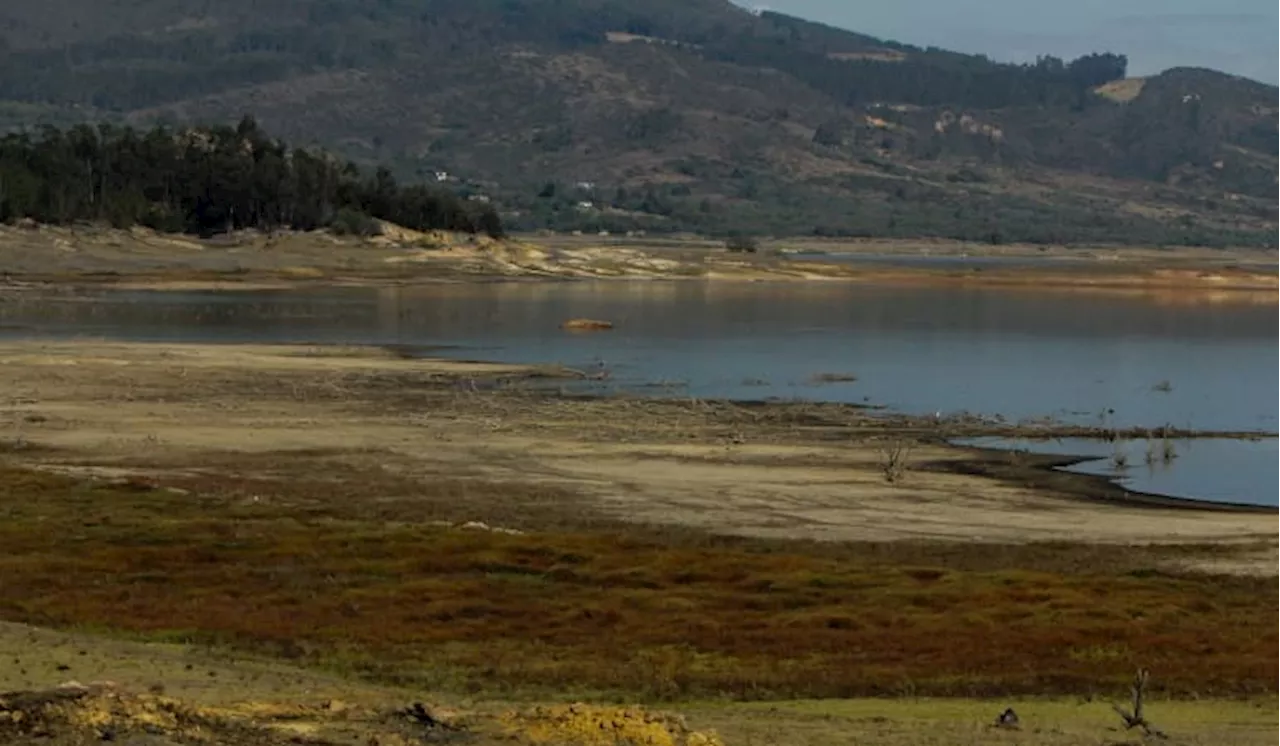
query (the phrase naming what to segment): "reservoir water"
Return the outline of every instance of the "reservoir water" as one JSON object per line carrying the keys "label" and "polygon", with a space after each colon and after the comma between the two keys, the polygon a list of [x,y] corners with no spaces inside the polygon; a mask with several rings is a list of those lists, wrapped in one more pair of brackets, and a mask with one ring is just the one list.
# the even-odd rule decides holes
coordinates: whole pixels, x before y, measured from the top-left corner
{"label": "reservoir water", "polygon": [[[1172,444],[1176,457],[1153,459],[1148,455],[1165,445],[1082,442],[997,444],[1034,450],[1097,456],[1076,469],[1113,476],[1130,488],[1181,497],[1277,505],[1277,310],[1275,304],[1153,303],[1148,298],[986,289],[873,287],[839,283],[724,283],[668,282],[514,283],[228,292],[103,291],[0,296],[0,337],[53,338],[84,337],[133,340],[394,344],[452,357],[510,362],[543,362],[610,371],[610,387],[655,395],[765,399],[811,399],[873,404],[912,414],[971,413],[1016,421],[1049,418],[1072,424],[1256,432],[1272,436],[1254,440],[1191,441]],[[577,335],[559,329],[564,320],[577,317],[604,319],[615,324],[613,331]]]}

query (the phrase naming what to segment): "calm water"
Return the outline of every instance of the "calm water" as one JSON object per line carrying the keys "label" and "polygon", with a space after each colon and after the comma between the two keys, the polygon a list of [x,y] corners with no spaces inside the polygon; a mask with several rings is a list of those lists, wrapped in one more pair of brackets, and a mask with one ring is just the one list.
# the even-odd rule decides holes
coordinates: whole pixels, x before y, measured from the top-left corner
{"label": "calm water", "polygon": [[1072,456],[1094,456],[1094,460],[1071,467],[1069,471],[1106,476],[1131,490],[1173,497],[1275,505],[1277,441],[1273,438],[1250,441],[1215,439],[1200,439],[1172,442],[1137,440],[1110,443],[1084,439],[1063,439],[1052,441],[1009,440],[980,438],[966,441],[975,445]]}
{"label": "calm water", "polygon": [[[523,283],[405,288],[254,292],[111,292],[73,296],[12,296],[0,300],[0,336],[45,337],[89,336],[140,340],[340,342],[454,347],[451,356],[514,362],[545,362],[611,370],[614,386],[697,397],[800,398],[872,403],[911,413],[975,413],[1017,420],[1046,417],[1077,423],[1273,432],[1277,430],[1277,316],[1275,306],[1157,305],[1141,299],[969,289],[902,289],[832,285],[656,283]],[[1134,488],[1182,496],[1277,504],[1277,443],[1272,437],[1257,443],[1178,444],[1179,456],[1156,475],[1142,477],[1143,453],[1132,454],[1124,479]],[[571,317],[602,318],[617,325],[610,333],[568,334],[558,326]],[[1035,446],[1094,454],[1098,445]],[[853,382],[817,383],[823,373],[855,376]]]}

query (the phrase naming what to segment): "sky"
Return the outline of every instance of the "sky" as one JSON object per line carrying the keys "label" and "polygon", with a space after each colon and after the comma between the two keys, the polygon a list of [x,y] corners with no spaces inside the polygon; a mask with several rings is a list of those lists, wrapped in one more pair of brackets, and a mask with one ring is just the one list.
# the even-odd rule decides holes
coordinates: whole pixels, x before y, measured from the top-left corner
{"label": "sky", "polygon": [[1149,75],[1174,66],[1208,67],[1276,85],[1277,81],[1277,29],[1280,22],[1277,0],[993,0],[737,0],[746,7],[761,7],[917,46],[935,46],[963,52],[984,54],[999,61],[1031,61],[1041,53],[1070,59],[1091,52],[1111,51],[1128,55],[1130,75]]}

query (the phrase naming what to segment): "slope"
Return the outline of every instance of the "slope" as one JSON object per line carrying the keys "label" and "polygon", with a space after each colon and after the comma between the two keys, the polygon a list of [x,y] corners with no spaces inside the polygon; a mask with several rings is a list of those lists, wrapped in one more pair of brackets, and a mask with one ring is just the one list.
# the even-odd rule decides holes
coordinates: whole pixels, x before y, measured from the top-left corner
{"label": "slope", "polygon": [[[1019,65],[890,42],[768,12],[754,15],[724,0],[624,2],[620,0],[170,0],[53,0],[0,9],[0,127],[97,120],[135,123],[228,121],[248,112],[288,140],[329,145],[364,163],[387,163],[408,180],[444,180],[466,196],[496,201],[515,228],[954,237],[1001,241],[1271,245],[1276,227],[1276,88],[1204,70],[1173,70],[1149,80],[1124,83],[1125,59],[1113,53]],[[1137,95],[1112,96],[1118,85]]]}

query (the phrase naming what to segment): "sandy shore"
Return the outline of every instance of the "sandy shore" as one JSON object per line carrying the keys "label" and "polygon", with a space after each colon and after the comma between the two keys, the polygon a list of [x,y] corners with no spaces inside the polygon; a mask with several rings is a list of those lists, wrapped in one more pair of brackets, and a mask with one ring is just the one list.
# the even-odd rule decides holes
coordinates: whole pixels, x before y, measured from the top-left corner
{"label": "sandy shore", "polygon": [[[341,238],[322,233],[264,235],[251,232],[207,240],[136,230],[49,227],[17,228],[0,226],[0,287],[99,285],[164,289],[285,288],[308,284],[389,284],[543,279],[696,280],[751,282],[856,282],[909,285],[977,285],[1043,291],[1139,294],[1160,303],[1276,303],[1279,285],[1275,252],[1089,247],[986,246],[943,241],[773,242],[754,255],[728,253],[713,242],[567,237],[535,237],[504,241],[445,234],[423,234],[396,228],[374,239]],[[1016,265],[961,267],[923,263],[888,265],[842,261],[839,256],[871,254],[919,258],[954,256],[1019,260]],[[788,254],[822,251],[801,261]]]}
{"label": "sandy shore", "polygon": [[[1275,515],[1194,510],[1128,503],[1122,491],[1098,479],[1048,471],[1035,458],[1006,456],[950,446],[919,422],[833,405],[768,405],[749,407],[713,402],[651,402],[627,399],[566,399],[529,388],[554,370],[438,360],[409,360],[377,348],[320,348],[293,346],[8,342],[0,345],[0,388],[10,395],[0,414],[0,427],[18,447],[9,457],[51,469],[112,475],[186,475],[224,471],[270,473],[277,461],[305,465],[318,454],[401,478],[428,480],[440,475],[550,485],[569,491],[595,516],[629,522],[672,524],[732,535],[830,540],[920,539],[987,542],[1216,543],[1241,546],[1241,551],[1212,560],[1218,569],[1275,572]],[[901,478],[888,480],[885,461],[892,452],[902,464]],[[511,520],[539,524],[538,515],[511,505]]]}

